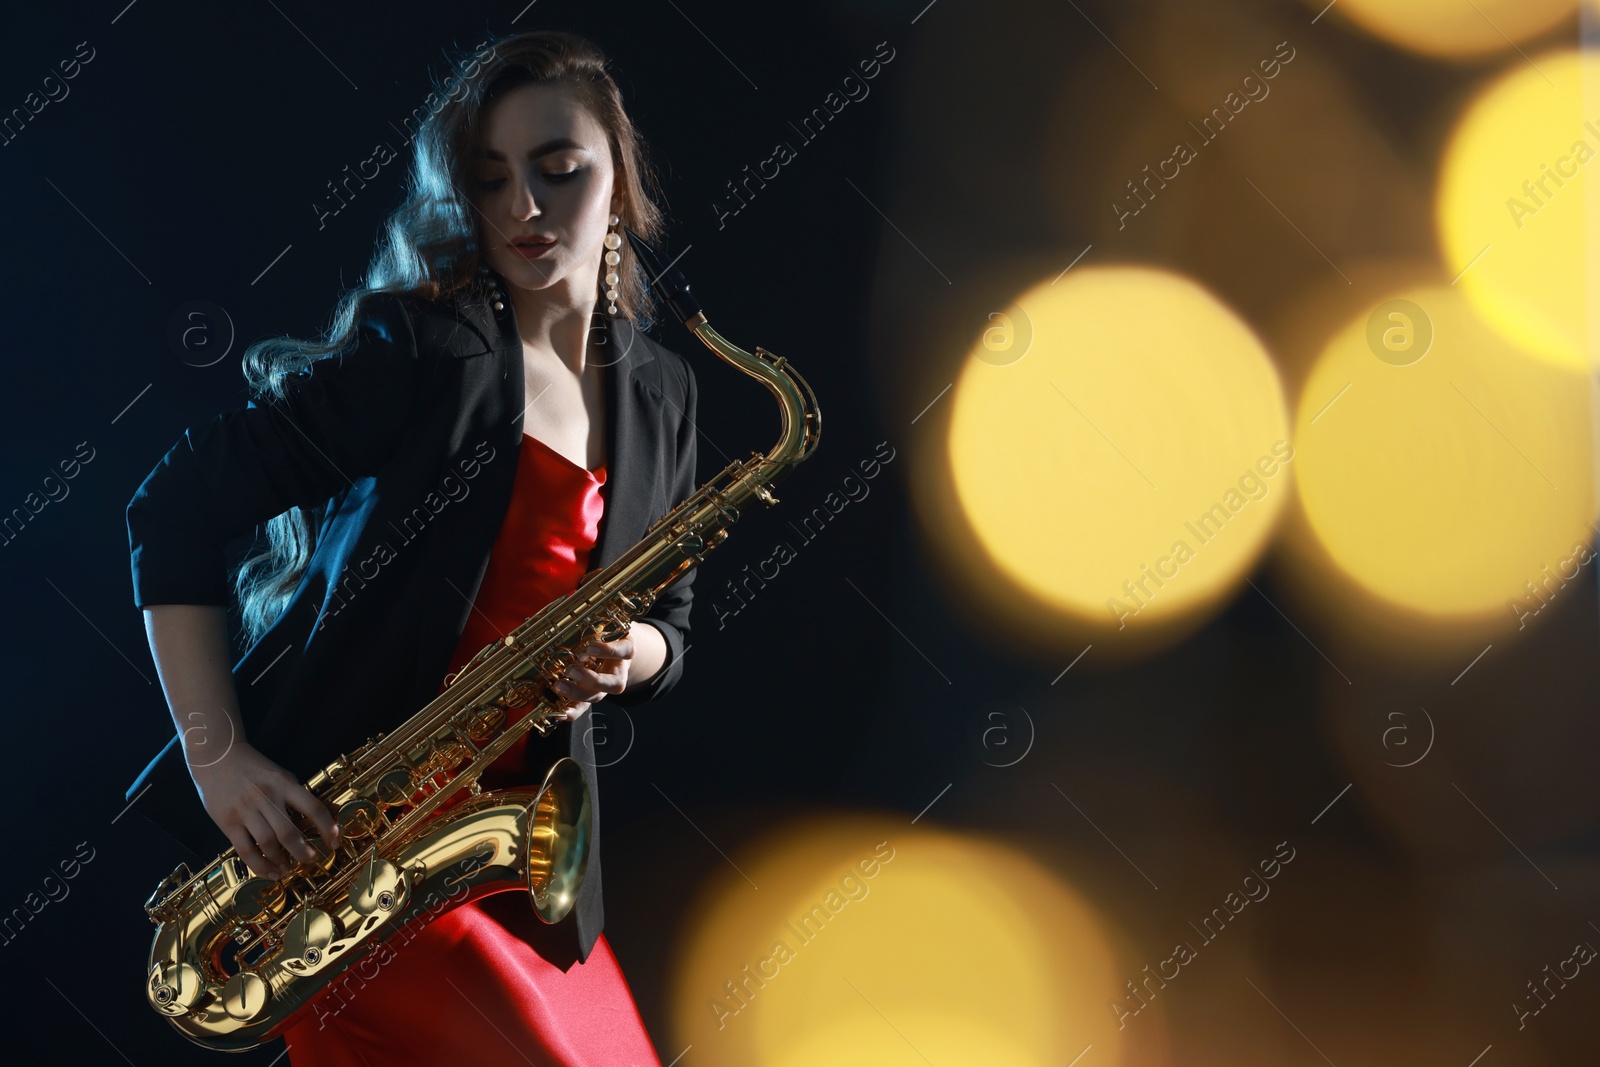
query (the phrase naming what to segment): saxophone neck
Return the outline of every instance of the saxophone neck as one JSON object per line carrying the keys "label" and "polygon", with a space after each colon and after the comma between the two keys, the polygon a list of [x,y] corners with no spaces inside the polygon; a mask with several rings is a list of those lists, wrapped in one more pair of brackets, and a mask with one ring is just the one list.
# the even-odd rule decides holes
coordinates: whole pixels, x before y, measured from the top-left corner
{"label": "saxophone neck", "polygon": [[724,361],[763,383],[779,402],[784,427],[778,443],[766,455],[766,460],[777,467],[766,480],[771,484],[813,453],[820,437],[821,417],[816,398],[805,379],[784,359],[758,348],[753,355],[729,341],[711,327],[685,276],[676,268],[677,258],[664,264],[658,251],[629,227],[622,227],[646,275],[648,285],[689,330]]}
{"label": "saxophone neck", "polygon": [[730,342],[708,323],[703,313],[697,311],[685,324],[706,346],[725,362],[762,383],[778,401],[782,423],[782,431],[778,441],[766,455],[768,461],[783,468],[772,480],[781,477],[813,453],[820,437],[821,415],[814,394],[803,377],[787,360],[758,347],[754,354]]}

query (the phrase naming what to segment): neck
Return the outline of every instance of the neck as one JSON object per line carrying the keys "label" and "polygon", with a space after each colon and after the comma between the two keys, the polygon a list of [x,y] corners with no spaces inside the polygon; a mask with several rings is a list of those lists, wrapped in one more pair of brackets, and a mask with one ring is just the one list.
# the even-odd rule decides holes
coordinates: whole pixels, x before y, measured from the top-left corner
{"label": "neck", "polygon": [[525,347],[551,353],[573,372],[581,374],[586,368],[587,341],[593,315],[599,296],[593,292],[585,299],[578,298],[561,286],[540,290],[530,290],[508,285],[520,338]]}

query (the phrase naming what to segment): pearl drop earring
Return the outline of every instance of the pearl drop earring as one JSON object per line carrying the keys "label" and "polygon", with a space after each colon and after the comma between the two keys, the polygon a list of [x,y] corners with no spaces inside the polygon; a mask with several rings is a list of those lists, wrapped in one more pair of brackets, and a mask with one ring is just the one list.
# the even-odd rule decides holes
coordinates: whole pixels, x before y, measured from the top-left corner
{"label": "pearl drop earring", "polygon": [[618,251],[621,245],[621,237],[615,232],[615,228],[621,221],[618,215],[612,214],[609,220],[610,230],[605,237],[604,243],[607,250],[604,258],[608,269],[604,277],[606,288],[605,297],[609,303],[608,314],[615,318],[617,311],[616,301],[619,297],[618,285],[621,279],[617,269],[621,257]]}

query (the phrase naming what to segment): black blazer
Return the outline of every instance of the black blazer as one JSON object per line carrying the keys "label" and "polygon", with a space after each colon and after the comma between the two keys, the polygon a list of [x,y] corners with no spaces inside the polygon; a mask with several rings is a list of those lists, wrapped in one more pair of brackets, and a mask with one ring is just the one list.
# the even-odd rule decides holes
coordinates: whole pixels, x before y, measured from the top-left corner
{"label": "black blazer", "polygon": [[[316,361],[293,377],[288,398],[250,405],[187,431],[144,480],[127,507],[135,605],[229,603],[223,550],[290,506],[326,505],[310,566],[283,614],[232,670],[249,743],[303,779],[374,734],[394,728],[436,696],[479,587],[511,496],[523,432],[524,382],[522,348],[509,301],[499,313],[471,290],[446,302],[384,293],[368,299],[359,318],[357,340],[343,355]],[[696,377],[686,360],[619,318],[591,336],[591,356],[604,364],[608,445],[605,508],[589,567],[604,567],[641,539],[650,523],[696,490]],[[586,958],[603,926],[597,785],[591,714],[528,744],[529,781],[536,781],[556,758],[569,754],[586,766],[596,822],[586,879],[572,915],[552,927],[537,922],[526,901],[489,898],[513,929],[561,967]],[[151,785],[137,808],[207,860],[230,846],[200,804],[176,734],[126,791],[129,800]],[[691,570],[666,590],[646,617],[665,635],[669,662],[655,678],[595,705],[632,706],[667,693],[681,677],[695,572]]]}

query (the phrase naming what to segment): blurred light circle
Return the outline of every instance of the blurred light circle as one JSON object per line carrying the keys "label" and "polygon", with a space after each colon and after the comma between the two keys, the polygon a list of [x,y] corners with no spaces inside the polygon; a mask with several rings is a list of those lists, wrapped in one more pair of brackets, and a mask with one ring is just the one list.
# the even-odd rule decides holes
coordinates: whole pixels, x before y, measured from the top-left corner
{"label": "blurred light circle", "polygon": [[969,354],[955,389],[948,450],[957,503],[983,548],[1006,577],[1068,615],[1109,631],[1194,613],[1217,603],[1240,580],[1265,545],[1289,490],[1291,459],[1286,408],[1279,379],[1261,343],[1244,322],[1198,284],[1172,273],[1139,267],[1079,269],[1055,284],[1041,282],[1016,300],[1034,329],[1028,358],[997,367],[977,347]]}
{"label": "blurred light circle", "polygon": [[820,1063],[869,1067],[906,1060],[908,1040],[935,1063],[981,1063],[1004,1067],[1068,1062],[1092,1041],[1103,1064],[1119,1063],[1120,1036],[1106,1002],[1121,982],[1106,922],[1084,899],[1034,860],[1012,848],[974,836],[908,826],[905,821],[847,816],[805,820],[773,835],[756,853],[736,856],[739,870],[700,896],[673,982],[677,1046],[693,1045],[695,1062],[703,1067],[786,1067]]}
{"label": "blurred light circle", "polygon": [[1438,231],[1446,264],[1489,323],[1516,343],[1542,357],[1570,367],[1585,367],[1587,249],[1600,235],[1587,200],[1600,161],[1600,57],[1567,51],[1547,54],[1516,65],[1481,93],[1465,112],[1452,135],[1442,163],[1436,207]]}
{"label": "blurred light circle", "polygon": [[1362,313],[1331,339],[1319,357],[1299,398],[1295,436],[1298,489],[1309,528],[1339,570],[1385,603],[1435,617],[1512,616],[1506,607],[1543,568],[1570,557],[1576,540],[1588,541],[1595,508],[1588,386],[1583,376],[1527,356],[1488,328],[1457,289],[1442,285],[1399,294],[1425,312],[1435,334],[1427,357],[1401,367],[1374,358],[1368,342],[1369,314]]}
{"label": "blurred light circle", "polygon": [[[1544,33],[1571,16],[1577,6],[1577,0],[1341,0],[1334,10],[1375,36],[1406,49],[1434,56],[1475,56],[1511,49],[1513,45]],[[1311,6],[1323,8],[1325,0],[1310,0]]]}

